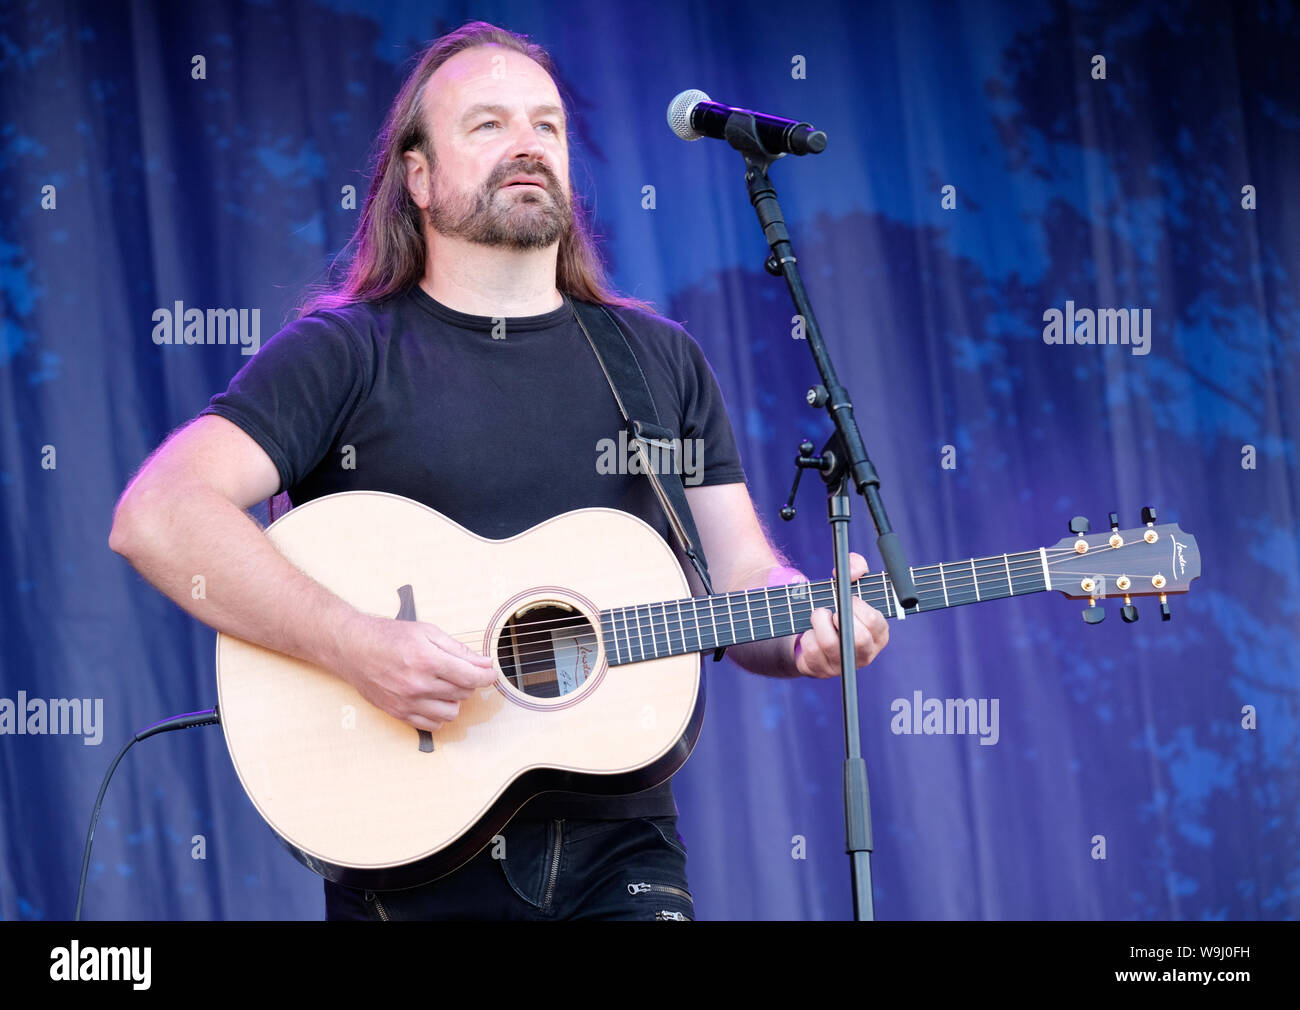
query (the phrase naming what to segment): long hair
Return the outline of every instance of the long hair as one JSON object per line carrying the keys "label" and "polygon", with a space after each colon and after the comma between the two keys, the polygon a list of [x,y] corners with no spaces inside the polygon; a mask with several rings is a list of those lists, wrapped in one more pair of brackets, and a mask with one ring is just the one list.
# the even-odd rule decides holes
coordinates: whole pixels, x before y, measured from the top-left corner
{"label": "long hair", "polygon": [[[556,80],[555,66],[547,51],[524,36],[475,20],[437,39],[419,56],[417,64],[403,84],[376,139],[372,179],[356,231],[348,244],[354,251],[345,276],[337,283],[310,289],[298,312],[299,317],[320,309],[385,298],[408,289],[424,276],[427,255],[422,215],[406,188],[404,153],[417,148],[433,159],[420,99],[425,85],[436,70],[458,53],[479,46],[496,45],[511,49],[533,60]],[[573,204],[574,225],[559,242],[556,283],[558,290],[577,299],[602,304],[634,307],[654,311],[646,302],[618,295],[610,286],[583,207],[575,197]]]}

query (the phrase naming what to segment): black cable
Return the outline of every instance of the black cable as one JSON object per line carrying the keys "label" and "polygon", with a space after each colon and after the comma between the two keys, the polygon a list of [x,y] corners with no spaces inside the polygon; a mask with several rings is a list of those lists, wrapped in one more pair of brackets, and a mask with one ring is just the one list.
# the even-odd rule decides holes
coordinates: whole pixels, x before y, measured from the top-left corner
{"label": "black cable", "polygon": [[133,744],[158,733],[194,727],[219,724],[220,720],[216,707],[210,709],[181,715],[162,720],[147,727],[133,735],[116,755],[103,780],[94,807],[86,841],[79,883],[74,921],[80,920],[94,834],[101,806],[110,780],[117,766]]}

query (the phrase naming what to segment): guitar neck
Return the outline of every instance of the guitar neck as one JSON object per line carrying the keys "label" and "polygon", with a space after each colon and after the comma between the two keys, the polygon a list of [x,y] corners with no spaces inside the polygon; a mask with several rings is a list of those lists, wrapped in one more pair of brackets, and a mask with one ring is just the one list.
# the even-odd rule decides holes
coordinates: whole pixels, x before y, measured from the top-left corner
{"label": "guitar neck", "polygon": [[[811,614],[817,609],[836,610],[833,581],[827,580],[607,609],[600,613],[602,633],[610,663],[615,665],[703,651],[796,634],[811,628]],[[902,611],[889,578],[883,572],[870,574],[852,584],[852,593],[891,619],[978,602],[1042,592],[1052,589],[1045,549],[911,568],[919,603]]]}

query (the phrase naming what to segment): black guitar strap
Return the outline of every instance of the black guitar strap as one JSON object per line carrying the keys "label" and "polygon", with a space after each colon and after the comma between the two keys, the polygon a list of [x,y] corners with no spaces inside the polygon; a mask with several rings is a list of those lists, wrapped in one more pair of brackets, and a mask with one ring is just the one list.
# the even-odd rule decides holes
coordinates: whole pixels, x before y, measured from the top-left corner
{"label": "black guitar strap", "polygon": [[[697,572],[707,593],[713,594],[706,560],[686,497],[673,432],[662,425],[648,384],[633,351],[616,319],[605,306],[565,296],[602,369],[625,421],[642,470],[650,480],[676,538]],[[652,465],[648,446],[655,447],[655,460],[671,459],[671,466]],[[721,647],[715,651],[715,660],[720,659],[724,651]]]}

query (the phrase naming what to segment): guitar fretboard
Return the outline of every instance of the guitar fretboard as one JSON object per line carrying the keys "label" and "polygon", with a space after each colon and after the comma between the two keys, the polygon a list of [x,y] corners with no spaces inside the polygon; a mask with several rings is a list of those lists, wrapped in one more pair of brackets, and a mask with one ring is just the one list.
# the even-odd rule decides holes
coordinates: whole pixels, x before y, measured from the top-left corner
{"label": "guitar fretboard", "polygon": [[[833,581],[827,580],[607,609],[600,614],[603,639],[610,665],[638,662],[802,633],[811,627],[811,614],[818,609],[836,610]],[[1041,549],[910,569],[917,592],[919,603],[902,611],[885,572],[868,574],[851,585],[852,592],[890,619],[982,601],[1041,592],[1051,588],[1045,551]]]}

